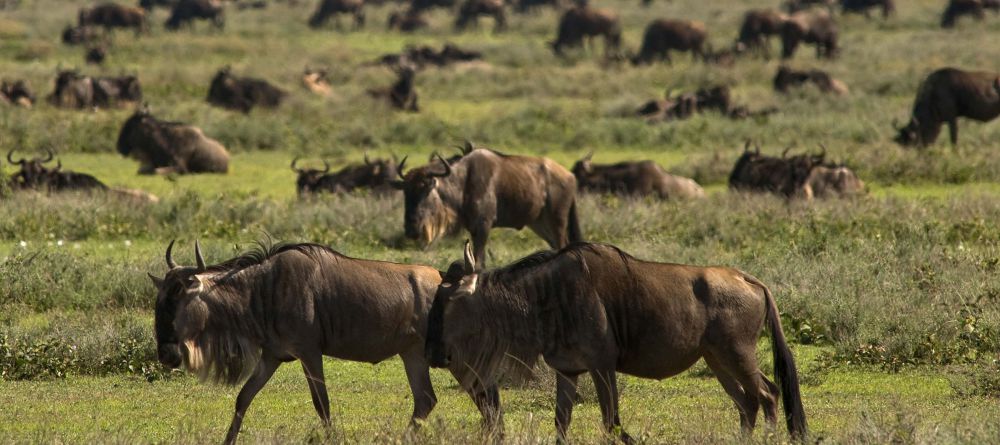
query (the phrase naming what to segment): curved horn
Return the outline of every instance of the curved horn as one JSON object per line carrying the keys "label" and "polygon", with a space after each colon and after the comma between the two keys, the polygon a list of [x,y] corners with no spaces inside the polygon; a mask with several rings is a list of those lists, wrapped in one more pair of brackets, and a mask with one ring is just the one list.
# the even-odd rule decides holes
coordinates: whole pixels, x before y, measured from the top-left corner
{"label": "curved horn", "polygon": [[364,162],[365,164],[370,166],[371,164],[367,151],[365,151],[363,155]]}
{"label": "curved horn", "polygon": [[325,174],[329,172],[330,170],[330,166],[328,162],[324,159],[323,158],[324,169],[323,173]]}
{"label": "curved horn", "polygon": [[475,148],[473,143],[469,140],[465,140],[464,142],[464,146],[462,148],[464,156],[472,152]]}
{"label": "curved horn", "polygon": [[475,270],[475,266],[476,262],[471,243],[468,239],[465,244],[464,255],[464,274],[471,275]]}
{"label": "curved horn", "polygon": [[406,161],[407,161],[408,155],[407,155],[400,161],[397,167],[397,175],[398,175],[400,179],[405,180],[403,173]]}
{"label": "curved horn", "polygon": [[303,173],[302,169],[297,168],[296,165],[297,161],[299,158],[297,155],[293,160],[290,165],[290,167],[294,172],[299,173]]}
{"label": "curved horn", "polygon": [[745,140],[744,153],[749,152],[752,142],[750,139]]}
{"label": "curved horn", "polygon": [[57,164],[54,170],[54,171],[58,171],[62,169],[61,159],[57,159]]}
{"label": "curved horn", "polygon": [[452,171],[450,164],[442,157],[438,154],[436,156],[441,163],[446,167],[444,173],[434,173],[428,175],[431,177],[446,177],[450,175]]}
{"label": "curved horn", "polygon": [[16,149],[12,149],[8,152],[7,157],[8,163],[22,165],[26,162],[23,158],[18,160],[19,161],[15,161],[12,159],[12,155],[15,150]]}
{"label": "curved horn", "polygon": [[42,163],[46,163],[52,161],[54,157],[54,155],[50,148],[49,150],[48,148],[46,149],[47,157],[46,159],[41,161]]}
{"label": "curved horn", "polygon": [[822,151],[817,157],[821,158],[825,158],[825,157],[827,153],[827,149],[825,145],[826,144],[821,143],[817,144],[819,145],[822,150]]}
{"label": "curved horn", "polygon": [[169,268],[172,269],[179,267],[172,258],[172,249],[175,243],[175,240],[171,240],[166,250],[165,257],[166,262]]}
{"label": "curved horn", "polygon": [[195,254],[197,267],[200,272],[206,270],[205,262],[200,249],[200,244],[198,240],[196,240],[195,245]]}
{"label": "curved horn", "polygon": [[594,152],[592,149],[585,157],[580,160],[585,161],[591,161],[592,158],[594,154]]}
{"label": "curved horn", "polygon": [[782,153],[781,158],[784,159],[787,157],[787,153],[789,152],[792,147],[791,144],[784,149]]}

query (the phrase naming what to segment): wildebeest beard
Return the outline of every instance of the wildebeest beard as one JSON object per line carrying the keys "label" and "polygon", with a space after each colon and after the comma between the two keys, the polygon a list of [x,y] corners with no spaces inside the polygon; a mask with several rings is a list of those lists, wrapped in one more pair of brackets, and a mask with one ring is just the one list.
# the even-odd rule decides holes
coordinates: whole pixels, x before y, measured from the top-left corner
{"label": "wildebeest beard", "polygon": [[455,210],[448,206],[442,206],[419,221],[419,234],[424,245],[429,245],[442,236],[455,233],[461,228]]}

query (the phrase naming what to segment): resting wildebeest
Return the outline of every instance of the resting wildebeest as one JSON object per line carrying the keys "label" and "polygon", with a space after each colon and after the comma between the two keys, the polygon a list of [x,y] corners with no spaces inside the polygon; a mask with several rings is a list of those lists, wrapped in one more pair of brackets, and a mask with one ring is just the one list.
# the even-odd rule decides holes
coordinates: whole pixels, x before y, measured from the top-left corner
{"label": "resting wildebeest", "polygon": [[326,69],[313,69],[307,66],[305,69],[301,78],[302,83],[305,88],[314,93],[321,95],[329,95],[331,91],[331,87]]}
{"label": "resting wildebeest", "polygon": [[949,28],[953,27],[957,19],[962,16],[971,16],[978,21],[985,19],[985,9],[992,9],[996,12],[1000,12],[1000,1],[996,0],[950,0],[945,10],[942,15],[941,23],[941,27],[945,28]]}
{"label": "resting wildebeest", "polygon": [[806,199],[848,197],[864,193],[865,185],[852,170],[842,165],[821,165],[813,168],[803,187],[803,194]]}
{"label": "resting wildebeest", "polygon": [[59,72],[55,81],[55,89],[47,99],[51,104],[60,107],[81,109],[95,107],[100,108],[114,106],[126,106],[142,100],[142,90],[138,78],[134,76],[108,77],[93,77],[82,75],[76,70]]}
{"label": "resting wildebeest", "polygon": [[138,7],[125,6],[113,3],[104,3],[90,8],[80,8],[78,15],[78,25],[82,27],[85,26],[100,26],[109,31],[118,28],[133,29],[137,35],[143,32],[146,28],[145,11]]}
{"label": "resting wildebeest", "polygon": [[173,6],[170,16],[165,23],[165,28],[169,30],[178,30],[181,26],[186,24],[193,29],[195,19],[210,20],[216,29],[221,29],[225,26],[224,8],[223,4],[217,0],[180,0]]}
{"label": "resting wildebeest", "polygon": [[704,54],[704,47],[707,37],[707,31],[704,23],[696,21],[661,19],[657,19],[650,23],[645,29],[640,52],[632,61],[635,64],[649,63],[655,59],[662,59],[671,62],[669,50],[684,51],[690,51],[693,57],[702,58]]}
{"label": "resting wildebeest", "polygon": [[367,92],[372,98],[386,101],[395,108],[406,111],[419,112],[418,97],[414,87],[415,70],[412,66],[404,65],[395,69],[398,76],[397,80],[391,87],[382,89],[369,89]]}
{"label": "resting wildebeest", "polygon": [[621,43],[621,27],[618,15],[611,10],[594,8],[584,5],[578,5],[566,11],[561,18],[558,25],[556,40],[550,44],[557,56],[562,56],[564,48],[582,46],[585,37],[588,41],[595,36],[603,36],[605,43],[605,54],[609,56],[618,51]]}
{"label": "resting wildebeest", "polygon": [[743,153],[737,161],[729,177],[729,188],[735,190],[774,193],[789,199],[800,195],[814,167],[824,164],[826,150],[817,155],[805,154],[794,156],[790,158],[786,157],[787,148],[780,158],[761,154],[759,145],[754,151],[749,150],[751,142],[747,141]]}
{"label": "resting wildebeest", "polygon": [[800,87],[810,83],[822,92],[843,95],[848,93],[848,88],[843,82],[834,78],[824,71],[820,70],[795,70],[781,65],[773,81],[774,89],[781,93],[788,93],[792,87]]}
{"label": "resting wildebeest", "polygon": [[67,26],[62,33],[62,42],[67,45],[77,45],[92,42],[98,40],[101,36],[98,30],[95,26]]}
{"label": "resting wildebeest", "polygon": [[14,150],[10,150],[7,155],[7,159],[10,164],[20,166],[20,170],[11,177],[13,188],[23,190],[35,190],[53,192],[72,190],[108,190],[107,186],[91,175],[70,171],[63,171],[61,161],[57,161],[57,165],[53,168],[48,168],[43,165],[52,161],[54,156],[51,150],[46,150],[47,158],[38,158],[13,160],[13,154]]}
{"label": "resting wildebeest", "polygon": [[402,32],[412,32],[418,29],[426,28],[430,25],[420,10],[409,9],[403,12],[393,12],[389,14],[387,28],[391,30],[396,29]]}
{"label": "resting wildebeest", "polygon": [[124,124],[118,136],[117,149],[122,156],[131,156],[140,162],[139,174],[170,173],[226,173],[228,169],[229,154],[219,142],[204,135],[199,128],[186,124],[156,120],[144,106],[135,112]]}
{"label": "resting wildebeest", "polygon": [[397,190],[390,185],[398,177],[396,161],[390,159],[378,158],[373,161],[369,159],[366,152],[363,165],[349,165],[334,173],[329,173],[330,168],[328,163],[324,160],[324,169],[298,168],[296,165],[298,158],[292,160],[291,169],[297,173],[296,190],[300,196],[315,193],[349,193],[356,189],[367,188],[378,194],[388,194]]}
{"label": "resting wildebeest", "polygon": [[354,18],[354,25],[356,29],[363,28],[365,21],[364,0],[320,0],[320,4],[315,12],[310,18],[308,23],[311,28],[318,28],[322,26],[328,21],[331,16],[335,16],[335,26],[340,29],[339,14],[351,14]]}
{"label": "resting wildebeest", "polygon": [[485,149],[476,149],[451,165],[438,155],[440,164],[431,164],[410,170],[403,176],[405,158],[397,169],[402,180],[394,182],[393,186],[405,192],[404,224],[406,237],[420,240],[426,247],[441,236],[463,227],[470,233],[481,267],[485,262],[485,250],[490,230],[497,227],[513,228],[519,230],[527,226],[555,249],[583,239],[577,214],[576,195],[576,181],[572,174],[559,164],[547,158],[508,155]]}
{"label": "resting wildebeest", "polygon": [[787,18],[787,15],[772,9],[765,9],[763,10],[750,10],[744,16],[736,43],[744,45],[747,50],[760,54],[765,58],[770,58],[770,36],[780,36],[784,22]]}
{"label": "resting wildebeest", "polygon": [[[488,427],[503,428],[497,380],[506,368],[532,369],[540,354],[556,374],[556,425],[558,440],[564,442],[577,396],[577,376],[589,372],[596,389],[606,433],[626,443],[632,443],[619,418],[617,372],[644,378],[662,379],[679,374],[702,358],[737,406],[743,431],[751,434],[762,406],[767,423],[776,424],[778,397],[784,406],[786,425],[793,439],[802,440],[808,434],[794,357],[785,340],[776,303],[769,289],[756,278],[736,268],[691,266],[639,260],[612,245],[576,243],[557,251],[541,251],[503,268],[477,273],[476,258],[467,244],[461,276],[454,277],[451,269],[440,285],[429,314],[426,353],[431,366],[448,368],[470,395],[485,414]],[[766,378],[759,367],[756,353],[760,332],[764,326],[770,332],[775,384]]]}
{"label": "resting wildebeest", "polygon": [[686,199],[701,198],[705,196],[704,190],[694,180],[670,174],[653,161],[620,162],[615,164],[592,164],[593,151],[585,157],[577,161],[572,168],[580,191],[599,193],[611,193],[635,196],[655,196],[661,199]]}
{"label": "resting wildebeest", "polygon": [[844,14],[851,13],[856,13],[865,15],[865,17],[870,17],[870,10],[876,8],[881,8],[883,19],[888,19],[895,11],[895,7],[894,0],[841,0],[840,5]]}
{"label": "resting wildebeest", "polygon": [[0,102],[9,103],[28,108],[32,107],[35,101],[35,97],[26,81],[22,80],[9,81],[5,79],[0,83]]}
{"label": "resting wildebeest", "polygon": [[442,275],[433,268],[350,258],[324,246],[312,244],[281,245],[252,251],[215,265],[207,266],[196,242],[195,249],[196,266],[180,266],[171,259],[172,241],[166,251],[167,274],[162,279],[149,274],[157,290],[154,321],[158,360],[172,369],[183,366],[203,379],[233,386],[247,379],[236,399],[235,412],[224,443],[234,444],[248,406],[283,362],[301,361],[315,409],[324,424],[329,425],[331,415],[323,368],[323,355],[354,361],[377,363],[397,355],[401,357],[413,398],[412,420],[424,419],[437,403],[423,351],[428,312]]}
{"label": "resting wildebeest", "polygon": [[494,31],[503,31],[506,27],[506,14],[504,8],[504,0],[465,0],[460,7],[456,17],[455,26],[456,30],[464,30],[471,23],[474,27],[478,27],[478,20],[480,15],[494,18]]}
{"label": "resting wildebeest", "polygon": [[905,127],[899,128],[895,141],[904,146],[926,146],[936,141],[943,123],[948,124],[952,146],[958,144],[958,117],[964,117],[982,122],[988,122],[1000,115],[1000,73],[966,71],[950,67],[937,70],[928,75],[919,87],[913,107],[910,121]]}
{"label": "resting wildebeest", "polygon": [[237,110],[248,114],[253,107],[274,108],[279,106],[286,95],[284,91],[272,85],[265,80],[247,77],[239,77],[232,75],[230,67],[226,66],[218,71],[211,83],[206,100],[213,105],[232,110]]}
{"label": "resting wildebeest", "polygon": [[483,56],[481,52],[461,48],[451,43],[445,43],[440,51],[426,45],[416,46],[408,46],[400,53],[392,53],[381,56],[375,63],[395,68],[404,65],[412,65],[419,69],[429,66],[443,67],[454,63],[481,60]]}
{"label": "resting wildebeest", "polygon": [[838,27],[832,15],[825,11],[803,11],[791,15],[783,23],[781,32],[782,42],[782,57],[786,59],[793,57],[800,43],[812,43],[816,48],[817,58],[834,58],[838,52]]}

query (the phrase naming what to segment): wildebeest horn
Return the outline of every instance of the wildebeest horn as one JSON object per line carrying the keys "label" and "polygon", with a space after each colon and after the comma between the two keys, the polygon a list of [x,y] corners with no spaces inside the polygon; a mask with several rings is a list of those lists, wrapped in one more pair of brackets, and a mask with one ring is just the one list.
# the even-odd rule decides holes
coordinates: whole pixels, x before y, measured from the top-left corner
{"label": "wildebeest horn", "polygon": [[822,150],[822,151],[817,157],[821,158],[825,158],[825,157],[827,153],[827,149],[825,145],[826,144],[821,143],[817,144],[819,145]]}
{"label": "wildebeest horn", "polygon": [[330,166],[328,162],[324,159],[323,158],[324,169],[323,174],[328,173],[330,169]]}
{"label": "wildebeest horn", "polygon": [[302,173],[302,170],[297,168],[296,165],[297,161],[299,158],[297,155],[293,160],[290,165],[290,167],[294,172],[298,173]]}
{"label": "wildebeest horn", "polygon": [[166,250],[165,258],[167,264],[170,269],[174,269],[178,267],[177,263],[174,262],[172,258],[172,249],[175,243],[175,240],[171,240]]}
{"label": "wildebeest horn", "polygon": [[397,167],[397,174],[399,178],[405,180],[403,173],[406,161],[407,161],[408,155],[407,155],[400,161]]}
{"label": "wildebeest horn", "polygon": [[594,154],[594,152],[592,149],[585,157],[580,160],[585,161],[591,161],[592,158]]}
{"label": "wildebeest horn", "polygon": [[197,267],[200,272],[206,270],[205,262],[200,249],[200,244],[198,240],[196,240],[195,245],[195,254]]}
{"label": "wildebeest horn", "polygon": [[783,159],[785,159],[787,157],[787,153],[789,152],[792,147],[793,146],[787,146],[783,151],[781,157]]}
{"label": "wildebeest horn", "polygon": [[475,266],[476,262],[472,247],[471,241],[467,240],[465,244],[464,255],[464,275],[472,275],[475,271]]}
{"label": "wildebeest horn", "polygon": [[51,149],[46,149],[47,156],[48,157],[40,162],[45,163],[52,161],[54,157],[54,155]]}
{"label": "wildebeest horn", "polygon": [[61,159],[57,159],[57,164],[54,170],[54,171],[58,171],[62,169]]}
{"label": "wildebeest horn", "polygon": [[16,150],[12,149],[8,152],[7,157],[7,159],[9,163],[22,165],[26,162],[23,158],[18,160],[19,161],[14,161],[12,158],[12,154]]}
{"label": "wildebeest horn", "polygon": [[433,173],[428,176],[435,177],[446,177],[450,175],[452,171],[450,164],[442,157],[438,153],[437,157],[444,166],[446,170],[442,173]]}
{"label": "wildebeest horn", "polygon": [[368,156],[368,152],[366,150],[363,155],[364,162],[365,164],[370,166],[371,164],[371,163]]}

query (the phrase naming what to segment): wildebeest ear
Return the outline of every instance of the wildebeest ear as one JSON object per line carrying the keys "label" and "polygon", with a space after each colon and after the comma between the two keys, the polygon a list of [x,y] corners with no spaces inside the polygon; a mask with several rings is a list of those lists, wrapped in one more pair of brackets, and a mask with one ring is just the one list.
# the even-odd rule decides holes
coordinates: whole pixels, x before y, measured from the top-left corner
{"label": "wildebeest ear", "polygon": [[152,281],[153,283],[158,289],[162,287],[164,280],[155,276],[151,273],[147,273],[147,274]]}

